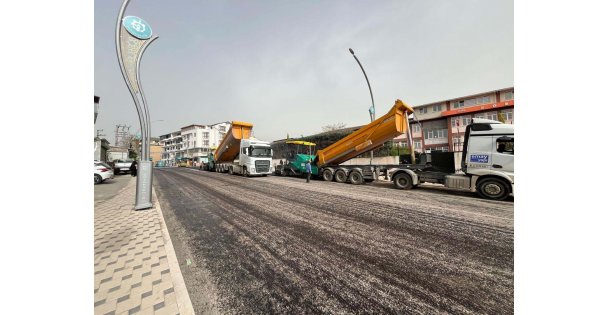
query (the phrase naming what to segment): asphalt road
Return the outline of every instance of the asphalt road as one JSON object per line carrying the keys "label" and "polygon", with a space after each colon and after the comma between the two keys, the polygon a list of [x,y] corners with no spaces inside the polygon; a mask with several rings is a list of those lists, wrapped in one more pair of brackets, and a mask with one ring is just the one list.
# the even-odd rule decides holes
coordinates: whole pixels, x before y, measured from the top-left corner
{"label": "asphalt road", "polygon": [[358,186],[320,181],[306,183],[304,179],[269,176],[252,178],[181,168],[167,168],[154,170],[154,186],[167,223],[196,314],[340,314],[359,313],[439,314],[510,314],[514,313],[513,294],[513,203],[483,200],[470,193],[433,188],[406,191],[394,189],[390,183],[375,183]]}

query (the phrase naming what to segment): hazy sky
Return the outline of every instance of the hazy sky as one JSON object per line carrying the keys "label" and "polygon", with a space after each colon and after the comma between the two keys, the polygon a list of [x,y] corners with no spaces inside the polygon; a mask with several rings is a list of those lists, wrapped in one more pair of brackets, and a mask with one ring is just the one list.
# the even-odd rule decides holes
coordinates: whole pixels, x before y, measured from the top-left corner
{"label": "hazy sky", "polygon": [[[341,122],[352,127],[368,123],[371,100],[364,76],[348,49],[352,47],[366,71],[374,94],[377,117],[386,113],[398,98],[412,106],[513,86],[514,76],[514,30],[513,1],[462,0],[458,1],[187,1],[132,0],[125,15],[135,15],[147,21],[159,39],[150,45],[144,54],[141,65],[142,86],[149,104],[151,121],[160,120],[152,123],[152,136],[159,136],[191,124],[208,124],[225,121],[239,120],[253,123],[255,137],[270,141],[320,132],[322,126]],[[128,124],[132,134],[140,130],[136,109],[120,72],[115,50],[115,24],[122,0],[95,0],[95,46],[94,93],[101,98],[96,126],[113,145],[115,125]]]}

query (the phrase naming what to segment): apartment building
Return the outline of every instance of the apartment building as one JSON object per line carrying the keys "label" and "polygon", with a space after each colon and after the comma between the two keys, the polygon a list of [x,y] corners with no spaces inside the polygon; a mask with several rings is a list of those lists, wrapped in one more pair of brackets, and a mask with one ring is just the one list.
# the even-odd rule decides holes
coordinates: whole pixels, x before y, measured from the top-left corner
{"label": "apartment building", "polygon": [[[483,118],[501,121],[510,124],[514,124],[514,87],[501,89],[422,105],[414,106],[416,120],[410,120],[414,150],[418,152],[428,152],[432,150],[447,151],[462,151],[466,126],[471,123],[472,118]],[[404,134],[394,139],[395,143],[402,147],[407,147],[407,136]]]}
{"label": "apartment building", "polygon": [[209,125],[200,125],[196,124],[185,126],[174,132],[160,136],[160,143],[163,147],[163,151],[161,161],[166,165],[171,166],[176,165],[178,160],[186,158],[200,161],[217,147],[229,128],[231,122],[222,122]]}

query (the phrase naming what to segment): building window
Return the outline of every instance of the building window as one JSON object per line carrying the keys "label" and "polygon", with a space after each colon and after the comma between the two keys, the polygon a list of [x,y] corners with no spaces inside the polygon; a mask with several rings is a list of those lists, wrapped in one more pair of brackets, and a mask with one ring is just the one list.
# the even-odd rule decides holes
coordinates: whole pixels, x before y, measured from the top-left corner
{"label": "building window", "polygon": [[459,126],[459,118],[457,117],[452,117],[451,121],[451,125],[452,127],[456,127]]}
{"label": "building window", "polygon": [[471,122],[471,118],[469,117],[462,117],[462,125],[465,126],[469,125]]}
{"label": "building window", "polygon": [[420,132],[421,128],[420,129],[420,124],[416,123],[417,124],[413,124],[412,127],[412,131],[415,132]]}
{"label": "building window", "polygon": [[425,133],[425,139],[431,139],[442,138],[446,138],[447,136],[447,129],[435,129],[433,130],[427,130]]}
{"label": "building window", "polygon": [[414,141],[414,148],[417,149],[421,149],[422,147],[421,141]]}
{"label": "building window", "polygon": [[514,92],[510,91],[511,92],[506,92],[504,95],[504,100],[512,100],[514,97]]}
{"label": "building window", "polygon": [[433,112],[440,112],[442,109],[442,105],[440,104],[436,104],[434,105],[433,106]]}
{"label": "building window", "polygon": [[456,102],[452,102],[454,103],[452,104],[454,109],[464,107],[464,101],[454,101]]}
{"label": "building window", "polygon": [[420,107],[419,109],[418,107],[419,113],[419,114],[423,114],[427,113],[427,107]]}
{"label": "building window", "polygon": [[203,146],[209,146],[209,140],[203,140]]}

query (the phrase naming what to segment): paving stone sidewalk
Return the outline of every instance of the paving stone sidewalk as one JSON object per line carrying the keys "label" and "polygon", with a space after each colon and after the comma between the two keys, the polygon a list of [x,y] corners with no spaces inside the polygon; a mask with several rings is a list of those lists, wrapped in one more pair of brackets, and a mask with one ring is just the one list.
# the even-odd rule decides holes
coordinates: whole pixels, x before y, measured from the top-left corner
{"label": "paving stone sidewalk", "polygon": [[94,314],[166,314],[171,315],[178,314],[185,315],[194,314],[192,306],[162,214],[156,195],[153,190],[153,200],[154,208],[134,211],[136,179],[131,178],[129,183],[113,198],[95,204],[94,213],[95,237],[94,246],[95,250],[94,269]]}

